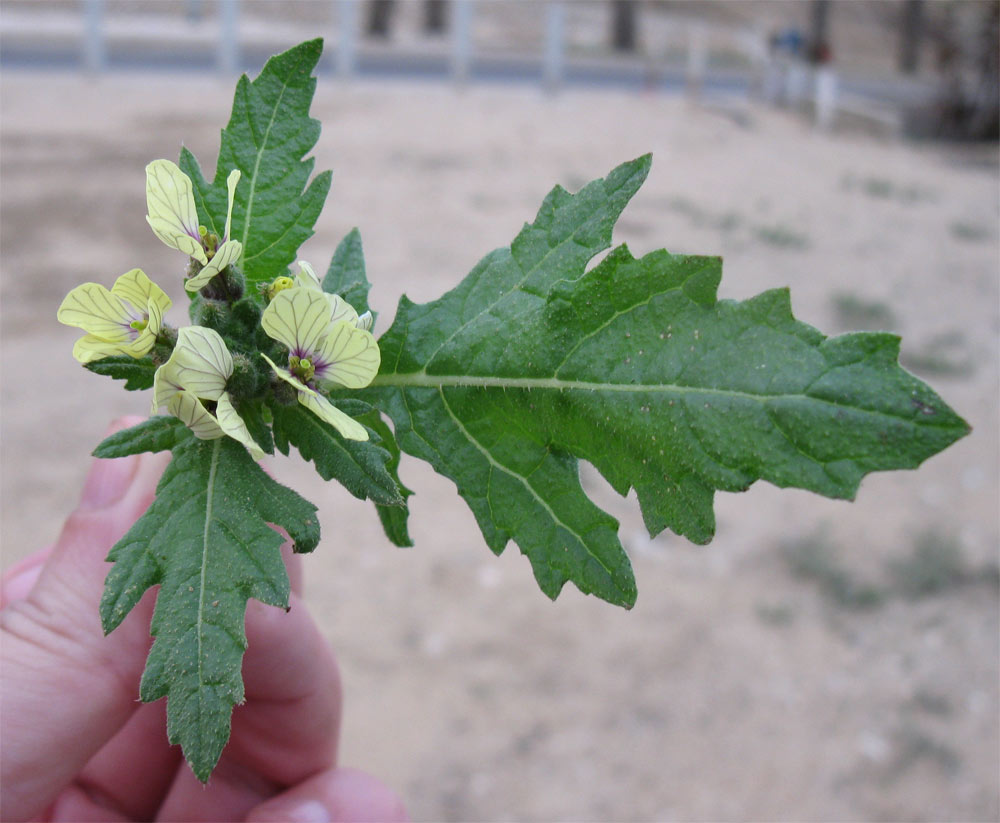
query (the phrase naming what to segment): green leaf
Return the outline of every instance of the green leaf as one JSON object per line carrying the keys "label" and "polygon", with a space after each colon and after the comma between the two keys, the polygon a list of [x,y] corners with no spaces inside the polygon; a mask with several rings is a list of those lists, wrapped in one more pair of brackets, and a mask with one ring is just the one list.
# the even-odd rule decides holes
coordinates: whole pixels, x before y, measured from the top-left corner
{"label": "green leaf", "polygon": [[117,355],[103,358],[84,364],[87,369],[95,373],[126,381],[124,388],[129,391],[150,389],[153,384],[153,378],[156,368],[151,357],[135,358],[128,355]]}
{"label": "green leaf", "polygon": [[160,584],[151,630],[155,638],[140,685],[140,698],[148,702],[166,696],[168,740],[180,744],[197,778],[206,782],[229,736],[232,706],[244,699],[240,665],[246,646],[243,617],[250,596],[283,609],[288,605],[289,583],[279,550],[283,539],[268,524],[283,526],[295,542],[295,551],[312,551],[320,538],[315,506],[270,478],[250,457],[245,448],[230,438],[204,441],[189,436],[176,447],[149,509],[112,549],[107,559],[114,564],[107,578],[100,608],[105,633],[115,629],[150,586]]}
{"label": "green leaf", "polygon": [[331,182],[331,172],[323,172],[308,183],[314,164],[314,158],[303,159],[316,143],[320,132],[320,122],[308,116],[317,80],[311,75],[323,52],[321,38],[301,44],[268,60],[259,76],[252,83],[244,74],[237,85],[230,121],[222,133],[214,180],[209,184],[203,176],[196,159],[186,148],[181,153],[179,166],[192,180],[199,217],[209,230],[221,237],[224,232],[227,207],[226,178],[234,168],[243,173],[235,194],[231,235],[243,244],[241,266],[250,294],[257,294],[256,285],[274,280],[294,261],[299,246],[313,234],[313,226],[324,204]]}
{"label": "green leaf", "polygon": [[554,598],[567,580],[611,602],[630,606],[636,597],[631,567],[618,539],[616,521],[589,501],[578,480],[578,459],[590,461],[621,495],[635,487],[651,535],[666,527],[704,543],[714,532],[714,490],[741,491],[759,479],[851,499],[866,472],[913,467],[967,433],[969,427],[927,386],[897,366],[898,338],[885,334],[855,334],[831,339],[793,319],[786,290],[771,291],[744,302],[716,301],[721,265],[719,258],[676,256],[660,250],[637,260],[622,246],[587,273],[587,262],[608,245],[613,224],[648,172],[648,156],[623,165],[573,196],[556,187],[510,247],[488,254],[459,286],[432,303],[417,305],[402,297],[395,322],[381,339],[382,369],[366,398],[380,400],[394,421],[399,445],[454,481],[474,513],[490,548],[499,553],[511,538],[527,553],[542,591]]}
{"label": "green leaf", "polygon": [[381,505],[400,506],[404,502],[393,475],[386,466],[391,462],[391,453],[379,446],[376,440],[356,441],[343,438],[333,427],[298,404],[287,406],[275,403],[272,408],[274,435],[277,448],[284,454],[288,454],[290,444],[296,447],[304,459],[313,461],[317,471],[325,480],[336,478],[351,494],[360,499],[368,498]]}
{"label": "green leaf", "polygon": [[154,416],[132,427],[117,432],[104,439],[93,451],[93,456],[101,458],[116,458],[146,452],[155,452],[171,450],[179,443],[190,435],[190,431],[178,418],[170,416]]}
{"label": "green leaf", "polygon": [[382,446],[390,453],[390,459],[384,466],[392,477],[401,495],[402,505],[383,505],[376,503],[375,507],[386,535],[393,544],[399,547],[410,547],[414,545],[408,531],[408,520],[409,512],[407,499],[414,493],[399,480],[398,469],[401,455],[401,451],[393,433],[377,410],[373,409],[357,419],[378,435]]}
{"label": "green leaf", "polygon": [[244,422],[253,440],[268,454],[274,455],[274,442],[271,429],[265,416],[269,413],[269,409],[256,399],[249,401],[238,401],[234,404],[239,415]]}
{"label": "green leaf", "polygon": [[355,227],[343,239],[336,249],[322,283],[323,290],[329,293],[340,295],[360,314],[370,310],[368,299],[370,284],[367,278],[360,232]]}

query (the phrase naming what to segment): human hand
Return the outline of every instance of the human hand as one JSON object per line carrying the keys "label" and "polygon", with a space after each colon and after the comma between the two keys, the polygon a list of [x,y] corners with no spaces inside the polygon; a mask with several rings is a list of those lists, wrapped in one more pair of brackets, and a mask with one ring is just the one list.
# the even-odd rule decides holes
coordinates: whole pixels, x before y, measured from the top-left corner
{"label": "human hand", "polygon": [[[138,684],[150,646],[149,624],[155,600],[152,589],[113,634],[104,637],[97,609],[107,569],[105,554],[148,507],[169,455],[146,454],[113,460],[94,460],[76,510],[69,516],[55,545],[20,562],[5,574],[0,591],[2,741],[0,779],[3,820],[102,821],[148,820],[305,821],[407,820],[404,808],[392,792],[368,774],[335,766],[341,714],[341,689],[335,659],[301,600],[301,558],[282,548],[292,587],[289,613],[251,600],[245,617],[249,649],[242,663],[247,702],[234,710],[231,738],[207,786],[200,784],[183,761],[178,747],[167,745],[164,702],[138,703]],[[134,424],[136,420],[119,420],[112,431]]]}

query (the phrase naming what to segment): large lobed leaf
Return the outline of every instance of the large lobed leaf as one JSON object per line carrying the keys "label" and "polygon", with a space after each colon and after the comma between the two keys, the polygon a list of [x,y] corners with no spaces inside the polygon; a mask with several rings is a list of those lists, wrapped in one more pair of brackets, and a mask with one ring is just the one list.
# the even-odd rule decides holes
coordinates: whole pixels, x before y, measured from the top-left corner
{"label": "large lobed leaf", "polygon": [[231,235],[244,246],[240,263],[251,294],[257,293],[254,286],[280,276],[294,260],[299,246],[313,234],[313,226],[325,201],[331,181],[330,172],[323,172],[309,182],[315,159],[303,159],[318,141],[320,122],[308,116],[317,80],[311,75],[323,51],[321,38],[303,43],[268,60],[259,76],[251,82],[244,74],[238,82],[229,123],[222,132],[220,149],[213,181],[207,183],[194,156],[186,148],[181,151],[180,167],[192,179],[199,216],[209,230],[220,236],[224,233],[227,207],[226,178],[234,168],[243,173],[235,195]]}
{"label": "large lobed leaf", "polygon": [[573,196],[557,186],[511,245],[485,257],[459,286],[435,301],[419,306],[402,297],[394,323],[380,340],[383,367],[370,393],[393,418],[401,449],[426,460],[455,483],[472,510],[489,546],[498,554],[512,538],[528,556],[541,589],[553,599],[567,581],[611,602],[630,607],[636,595],[632,569],[617,537],[617,522],[590,502],[578,479],[578,459],[590,461],[622,495],[635,487],[647,527],[653,536],[667,527],[698,542],[708,542],[714,531],[714,490],[741,491],[758,479],[851,499],[865,473],[914,466],[967,433],[968,427],[931,389],[897,365],[899,339],[889,334],[853,334],[830,339],[792,317],[787,290],[775,290],[741,303],[715,298],[722,268],[719,258],[672,255],[660,250],[637,260],[622,246],[587,273],[586,264],[609,244],[614,221],[649,172],[649,156],[624,164]]}
{"label": "large lobed leaf", "polygon": [[[229,736],[232,706],[243,701],[241,662],[246,646],[243,617],[250,596],[274,606],[288,608],[289,583],[279,549],[283,540],[269,523],[283,527],[293,539],[296,551],[311,551],[320,540],[315,506],[266,475],[240,444],[229,438],[206,441],[173,432],[177,442],[150,509],[111,550],[107,559],[113,563],[100,604],[105,633],[115,629],[151,585],[160,585],[151,630],[155,638],[141,682],[139,695],[144,702],[167,696],[168,739],[181,745],[189,765],[200,780],[207,780]],[[154,418],[149,424],[102,448],[140,450],[145,437],[150,448],[158,447],[168,427],[163,418]]]}

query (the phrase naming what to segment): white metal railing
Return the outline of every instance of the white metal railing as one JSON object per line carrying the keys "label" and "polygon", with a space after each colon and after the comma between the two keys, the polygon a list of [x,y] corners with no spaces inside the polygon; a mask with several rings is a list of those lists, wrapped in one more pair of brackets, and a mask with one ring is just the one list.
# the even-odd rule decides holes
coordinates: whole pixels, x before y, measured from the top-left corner
{"label": "white metal railing", "polygon": [[[813,102],[815,122],[821,128],[829,127],[837,113],[839,93],[837,78],[830,67],[815,70],[801,62],[771,56],[763,33],[752,29],[712,28],[700,20],[677,20],[670,23],[671,40],[682,45],[684,86],[691,97],[698,97],[703,91],[709,68],[709,35],[718,40],[722,37],[733,51],[743,54],[751,68],[751,91],[759,91],[765,100],[795,105],[807,101]],[[216,69],[228,75],[237,73],[241,64],[241,29],[240,0],[217,0],[217,20],[200,21],[201,0],[187,0],[188,26],[177,28],[172,34],[183,38],[186,32],[213,53]],[[567,79],[567,18],[571,0],[544,0],[544,30],[540,58],[540,78],[546,90],[558,90]],[[447,47],[447,68],[456,84],[469,82],[475,62],[474,35],[476,0],[451,0],[450,36]],[[357,74],[359,67],[360,22],[361,0],[330,0],[330,25],[336,29],[334,67],[339,76],[346,78]],[[89,71],[98,72],[108,67],[108,38],[113,26],[106,13],[105,0],[81,0],[82,20],[77,19],[82,63]],[[154,33],[143,31],[143,36],[172,36],[162,18],[157,18]],[[114,31],[119,38],[129,36],[120,29]]]}

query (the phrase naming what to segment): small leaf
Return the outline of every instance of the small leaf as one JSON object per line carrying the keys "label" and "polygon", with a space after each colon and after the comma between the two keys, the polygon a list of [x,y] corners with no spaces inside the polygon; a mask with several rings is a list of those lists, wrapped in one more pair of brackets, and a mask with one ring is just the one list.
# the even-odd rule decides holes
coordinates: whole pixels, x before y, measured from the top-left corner
{"label": "small leaf", "polygon": [[179,743],[195,775],[204,783],[215,765],[229,736],[232,707],[244,699],[241,664],[246,645],[244,615],[248,598],[253,597],[276,607],[288,608],[289,583],[279,549],[283,539],[268,523],[283,526],[295,542],[296,551],[312,551],[320,538],[315,506],[265,475],[243,447],[230,438],[204,441],[188,436],[174,449],[173,459],[162,476],[153,504],[111,551],[107,559],[114,564],[107,578],[101,604],[102,623],[106,634],[117,627],[150,586],[160,584],[151,630],[155,638],[140,685],[140,698],[147,702],[167,696],[167,730],[170,743]]}
{"label": "small leaf", "polygon": [[151,357],[134,358],[127,355],[116,355],[103,358],[84,364],[86,368],[95,373],[126,381],[124,388],[129,391],[150,389],[153,384],[153,378],[156,368]]}
{"label": "small leaf", "polygon": [[351,494],[360,499],[370,499],[380,505],[399,506],[403,504],[403,499],[392,473],[387,468],[392,456],[374,440],[362,441],[345,439],[331,426],[298,404],[287,406],[274,404],[272,408],[275,442],[280,451],[287,456],[290,444],[296,447],[304,459],[312,461],[318,473],[326,480],[336,478]]}
{"label": "small leaf", "polygon": [[322,283],[322,289],[328,293],[341,295],[360,315],[370,310],[368,303],[370,284],[367,278],[360,232],[355,227],[343,239],[336,249]]}
{"label": "small leaf", "polygon": [[389,452],[390,460],[386,464],[386,469],[392,477],[402,497],[402,505],[386,505],[376,504],[376,510],[386,535],[391,542],[398,547],[410,547],[414,545],[408,531],[408,518],[409,512],[407,499],[414,493],[399,480],[398,470],[401,454],[399,446],[392,431],[377,410],[373,409],[358,419],[379,437],[381,446]]}
{"label": "small leaf", "polygon": [[117,458],[145,452],[155,452],[171,450],[180,442],[190,436],[190,431],[178,418],[171,416],[154,416],[132,427],[117,432],[104,439],[93,451],[93,456],[101,458]]}
{"label": "small leaf", "polygon": [[212,233],[223,236],[228,202],[227,177],[234,168],[243,174],[236,191],[232,221],[232,238],[241,241],[243,249],[240,263],[250,295],[257,294],[257,284],[268,282],[284,272],[295,259],[299,246],[313,234],[313,226],[325,202],[332,176],[325,171],[309,182],[315,159],[302,159],[314,147],[320,132],[320,123],[308,115],[317,82],[312,74],[322,52],[322,40],[316,38],[269,59],[260,74],[252,83],[244,74],[238,82],[230,120],[223,133],[213,182],[207,183],[195,158],[186,148],[182,150],[179,166],[192,180],[199,218]]}
{"label": "small leaf", "polygon": [[792,317],[787,290],[774,290],[742,303],[716,299],[721,260],[656,251],[637,260],[621,246],[588,272],[587,262],[610,243],[611,227],[648,172],[648,158],[639,158],[571,196],[557,186],[511,245],[486,256],[458,286],[434,302],[417,306],[404,297],[391,327],[380,340],[381,373],[362,397],[379,402],[393,420],[399,445],[454,481],[473,512],[490,548],[498,554],[512,538],[529,558],[542,591],[554,598],[567,580],[611,602],[630,607],[636,595],[630,564],[617,538],[617,522],[590,502],[578,479],[578,459],[588,460],[622,495],[635,488],[650,535],[667,528],[704,543],[714,534],[714,491],[743,491],[758,479],[851,499],[866,472],[913,467],[966,434],[969,427],[927,386],[898,366],[899,339],[888,334],[854,334],[830,339]]}

